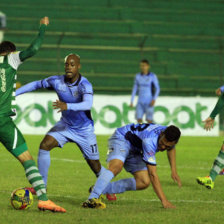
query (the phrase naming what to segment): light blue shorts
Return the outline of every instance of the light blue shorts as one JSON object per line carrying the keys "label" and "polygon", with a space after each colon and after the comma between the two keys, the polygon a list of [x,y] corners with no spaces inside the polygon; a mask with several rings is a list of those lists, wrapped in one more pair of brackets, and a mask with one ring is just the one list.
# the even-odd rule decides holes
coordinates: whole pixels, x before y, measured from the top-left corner
{"label": "light blue shorts", "polygon": [[142,155],[138,152],[131,150],[131,145],[125,140],[126,139],[122,140],[116,136],[116,131],[115,134],[109,139],[108,146],[107,162],[108,162],[114,159],[118,159],[122,161],[124,163],[124,167],[127,172],[134,173],[141,170],[147,170],[146,164],[145,163],[142,158]]}
{"label": "light blue shorts", "polygon": [[149,120],[153,121],[153,119],[154,107],[149,106],[149,103],[144,103],[138,102],[136,106],[136,119],[139,120],[137,119],[142,119],[144,114],[146,114],[146,119]]}
{"label": "light blue shorts", "polygon": [[85,159],[94,160],[99,160],[99,153],[97,145],[96,137],[94,133],[94,126],[90,125],[82,129],[76,129],[69,126],[64,122],[62,121],[58,121],[53,128],[51,128],[47,134],[51,136],[56,139],[60,147],[62,148],[65,143],[69,142],[73,142],[77,144],[81,151]]}

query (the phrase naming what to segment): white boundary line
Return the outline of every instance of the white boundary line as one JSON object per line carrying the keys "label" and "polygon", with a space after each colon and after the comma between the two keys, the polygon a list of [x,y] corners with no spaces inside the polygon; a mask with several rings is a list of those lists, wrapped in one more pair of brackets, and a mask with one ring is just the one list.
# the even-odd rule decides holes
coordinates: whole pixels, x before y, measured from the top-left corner
{"label": "white boundary line", "polygon": [[[85,159],[80,160],[76,160],[63,158],[58,158],[52,157],[51,160],[52,161],[66,162],[73,163],[86,163]],[[187,169],[204,170],[208,170],[208,172],[210,168],[209,166],[207,167],[202,167],[186,166],[177,166],[178,169]],[[1,159],[1,156],[0,158],[0,162],[18,162],[18,161],[12,158],[13,159]],[[169,165],[165,166],[167,165],[157,165],[157,167],[166,168],[170,168],[170,166]],[[105,161],[101,162],[104,166],[106,163]]]}

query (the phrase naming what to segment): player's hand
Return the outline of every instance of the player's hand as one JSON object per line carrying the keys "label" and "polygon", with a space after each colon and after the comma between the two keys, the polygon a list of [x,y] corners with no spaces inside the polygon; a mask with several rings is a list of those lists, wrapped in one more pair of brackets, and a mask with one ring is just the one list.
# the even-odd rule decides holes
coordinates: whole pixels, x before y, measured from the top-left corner
{"label": "player's hand", "polygon": [[58,113],[63,111],[66,110],[67,110],[67,104],[59,100],[56,100],[56,102],[53,102],[53,108],[55,109],[59,109]]}
{"label": "player's hand", "polygon": [[155,104],[155,100],[152,100],[150,104],[150,106],[154,106]]}
{"label": "player's hand", "polygon": [[171,177],[175,183],[177,183],[180,188],[182,185],[181,180],[177,173],[176,172],[172,172],[171,175]]}
{"label": "player's hand", "polygon": [[170,202],[168,200],[164,202],[162,202],[164,208],[167,209],[174,209],[177,207],[175,206]]}
{"label": "player's hand", "polygon": [[203,120],[204,125],[204,129],[207,131],[210,131],[214,126],[214,119],[213,119],[210,117],[208,117],[204,122]]}
{"label": "player's hand", "polygon": [[49,18],[47,17],[43,17],[42,19],[41,17],[40,24],[40,25],[43,24],[47,26],[49,23]]}
{"label": "player's hand", "polygon": [[131,102],[130,107],[133,108],[133,103],[132,104]]}
{"label": "player's hand", "polygon": [[217,88],[219,89],[215,89],[217,90],[215,91],[217,96],[221,96],[222,92],[220,88]]}

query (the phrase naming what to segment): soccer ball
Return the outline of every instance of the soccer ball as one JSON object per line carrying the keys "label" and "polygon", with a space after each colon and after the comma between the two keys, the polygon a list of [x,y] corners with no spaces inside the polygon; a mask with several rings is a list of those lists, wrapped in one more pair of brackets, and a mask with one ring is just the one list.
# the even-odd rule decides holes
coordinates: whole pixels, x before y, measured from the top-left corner
{"label": "soccer ball", "polygon": [[11,195],[11,205],[12,205],[14,209],[20,210],[24,210],[27,209],[32,206],[33,202],[33,197],[32,193],[28,190],[24,188],[20,188],[15,190],[14,190]]}

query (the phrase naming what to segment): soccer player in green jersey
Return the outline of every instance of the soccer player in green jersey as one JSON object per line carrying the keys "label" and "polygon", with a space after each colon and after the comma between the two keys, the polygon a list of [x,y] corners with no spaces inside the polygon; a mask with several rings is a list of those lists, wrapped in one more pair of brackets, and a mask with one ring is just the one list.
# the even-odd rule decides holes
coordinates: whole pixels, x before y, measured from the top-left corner
{"label": "soccer player in green jersey", "polygon": [[14,123],[11,117],[15,115],[15,99],[16,75],[19,65],[23,63],[27,59],[31,57],[36,54],[40,47],[42,43],[44,36],[45,30],[49,22],[48,17],[45,17],[40,20],[40,27],[38,36],[34,40],[29,47],[25,50],[20,52],[16,51],[16,46],[11,42],[7,41],[3,41],[0,45],[0,141],[13,156],[17,158],[25,169],[26,177],[37,193],[38,199],[38,208],[41,210],[50,210],[56,212],[66,212],[66,210],[49,200],[47,196],[46,191],[45,185],[37,167],[31,155],[28,150],[24,137]]}
{"label": "soccer player in green jersey", "polygon": [[[218,155],[214,162],[212,169],[210,171],[209,176],[203,177],[199,177],[196,179],[199,184],[203,185],[207,188],[209,189],[213,189],[214,187],[214,182],[216,178],[224,168],[224,143],[223,143]],[[204,128],[208,131],[210,131],[214,126],[215,118],[218,113],[223,109],[224,105],[224,85],[216,90],[216,94],[219,96],[220,96],[218,101],[215,107],[210,115],[204,122],[205,123]]]}

